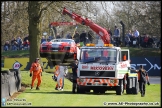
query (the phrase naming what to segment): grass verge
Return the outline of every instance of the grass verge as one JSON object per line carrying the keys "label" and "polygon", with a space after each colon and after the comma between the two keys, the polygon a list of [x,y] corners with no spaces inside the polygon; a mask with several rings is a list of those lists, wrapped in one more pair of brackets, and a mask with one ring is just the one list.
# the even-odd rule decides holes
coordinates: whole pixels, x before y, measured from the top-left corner
{"label": "grass verge", "polygon": [[[42,83],[39,91],[38,91],[34,89],[32,90],[31,91],[29,86],[26,87],[26,90],[17,96],[18,99],[23,99],[27,100],[24,102],[29,103],[31,103],[32,106],[56,106],[54,107],[61,106],[96,106],[104,106],[103,102],[104,103],[105,102],[129,102],[136,102],[140,103],[143,102],[148,103],[152,103],[155,104],[151,106],[160,106],[161,104],[161,95],[160,84],[151,84],[149,87],[147,84],[146,89],[146,96],[141,98],[140,93],[137,95],[128,95],[124,93],[123,95],[117,95],[116,96],[115,91],[108,91],[104,94],[94,94],[91,92],[92,93],[82,94],[72,94],[71,90],[72,88],[72,84],[69,80],[65,79],[65,82],[64,91],[60,91],[54,90],[56,84],[57,83],[53,81],[51,77],[54,74],[51,74],[43,72],[42,81]],[[25,71],[21,71],[22,84],[30,85],[31,81],[31,77],[29,77],[29,72]],[[159,105],[155,105],[158,101]],[[105,106],[109,106],[112,107],[110,105],[106,105]],[[129,106],[127,103],[126,107]],[[35,85],[36,87],[36,83],[35,81]],[[131,106],[135,106],[137,105],[133,105]]]}

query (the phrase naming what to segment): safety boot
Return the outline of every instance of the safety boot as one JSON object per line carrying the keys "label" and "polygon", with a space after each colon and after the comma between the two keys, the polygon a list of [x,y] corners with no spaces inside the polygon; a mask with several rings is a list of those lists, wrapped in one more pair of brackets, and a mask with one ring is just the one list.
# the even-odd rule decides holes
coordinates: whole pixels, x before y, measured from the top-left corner
{"label": "safety boot", "polygon": [[63,91],[63,88],[61,87],[58,88],[59,91]]}
{"label": "safety boot", "polygon": [[31,87],[31,91],[33,88],[34,87]]}
{"label": "safety boot", "polygon": [[36,87],[36,90],[40,90],[40,88],[38,87]]}
{"label": "safety boot", "polygon": [[55,90],[58,90],[57,86],[56,88],[55,86]]}

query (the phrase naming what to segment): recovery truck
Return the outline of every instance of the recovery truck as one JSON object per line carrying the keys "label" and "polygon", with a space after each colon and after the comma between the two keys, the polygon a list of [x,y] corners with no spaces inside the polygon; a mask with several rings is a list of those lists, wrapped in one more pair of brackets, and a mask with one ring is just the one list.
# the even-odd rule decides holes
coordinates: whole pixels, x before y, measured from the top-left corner
{"label": "recovery truck", "polygon": [[[92,89],[94,93],[104,93],[108,90],[115,90],[117,95],[122,95],[125,89],[127,94],[138,94],[138,80],[137,73],[131,73],[129,69],[130,65],[130,56],[129,49],[122,49],[118,47],[113,46],[110,42],[110,36],[106,30],[100,26],[91,21],[87,18],[83,18],[79,15],[64,8],[63,11],[63,15],[67,15],[73,19],[74,20],[81,24],[89,27],[95,32],[99,35],[101,40],[100,39],[97,45],[90,43],[86,44],[86,46],[80,47],[79,61],[78,65],[77,74],[77,93],[82,93],[91,92]],[[124,55],[124,60],[123,58]]]}

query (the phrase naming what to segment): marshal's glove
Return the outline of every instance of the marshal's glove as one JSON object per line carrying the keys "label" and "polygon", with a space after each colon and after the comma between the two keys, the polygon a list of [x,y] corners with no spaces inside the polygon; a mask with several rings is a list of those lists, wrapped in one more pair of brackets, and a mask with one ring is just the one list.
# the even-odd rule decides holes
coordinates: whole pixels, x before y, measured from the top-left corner
{"label": "marshal's glove", "polygon": [[30,73],[30,78],[32,75],[32,73]]}
{"label": "marshal's glove", "polygon": [[150,85],[150,82],[148,80],[147,84]]}
{"label": "marshal's glove", "polygon": [[56,75],[52,76],[52,79],[55,81],[57,81],[57,77],[55,76]]}
{"label": "marshal's glove", "polygon": [[57,81],[57,78],[54,74],[54,80]]}

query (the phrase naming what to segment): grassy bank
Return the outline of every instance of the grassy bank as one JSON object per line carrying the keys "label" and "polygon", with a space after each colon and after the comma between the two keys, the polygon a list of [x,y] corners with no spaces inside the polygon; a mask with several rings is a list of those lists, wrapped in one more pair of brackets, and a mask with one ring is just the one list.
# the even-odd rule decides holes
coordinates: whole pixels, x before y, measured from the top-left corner
{"label": "grassy bank", "polygon": [[[122,47],[122,49],[129,49],[130,51],[130,53],[131,57],[136,56],[136,57],[141,56],[156,56],[156,57],[161,55],[161,50],[156,48],[142,48],[144,49],[138,48],[126,47]],[[8,57],[13,57],[11,58],[18,57],[28,57],[29,55],[29,51],[27,50],[22,50],[18,51],[11,51],[1,52],[1,56]]]}

